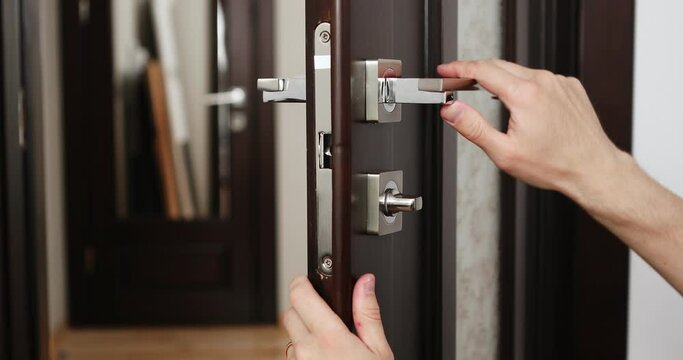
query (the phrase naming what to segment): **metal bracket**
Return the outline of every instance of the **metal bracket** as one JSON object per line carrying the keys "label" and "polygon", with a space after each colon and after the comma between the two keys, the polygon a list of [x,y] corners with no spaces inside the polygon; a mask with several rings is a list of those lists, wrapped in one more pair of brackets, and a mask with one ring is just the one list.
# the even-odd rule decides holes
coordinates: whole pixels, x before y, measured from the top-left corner
{"label": "metal bracket", "polygon": [[318,156],[318,162],[315,173],[316,179],[316,209],[318,222],[317,227],[317,247],[318,271],[321,276],[331,276],[333,268],[332,239],[332,177],[330,145],[330,134],[332,133],[331,112],[331,28],[329,23],[321,23],[315,28],[314,40],[315,112],[315,130],[319,137]]}

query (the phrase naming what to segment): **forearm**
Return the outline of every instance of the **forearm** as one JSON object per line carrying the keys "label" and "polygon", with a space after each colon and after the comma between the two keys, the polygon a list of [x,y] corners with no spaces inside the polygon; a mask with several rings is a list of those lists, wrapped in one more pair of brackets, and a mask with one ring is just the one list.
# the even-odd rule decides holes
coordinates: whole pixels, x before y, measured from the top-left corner
{"label": "forearm", "polygon": [[683,295],[683,200],[659,184],[645,173],[628,154],[620,152],[615,157],[614,163],[610,166],[605,166],[593,176],[587,176],[577,181],[577,185],[572,189],[567,189],[566,193],[651,265]]}

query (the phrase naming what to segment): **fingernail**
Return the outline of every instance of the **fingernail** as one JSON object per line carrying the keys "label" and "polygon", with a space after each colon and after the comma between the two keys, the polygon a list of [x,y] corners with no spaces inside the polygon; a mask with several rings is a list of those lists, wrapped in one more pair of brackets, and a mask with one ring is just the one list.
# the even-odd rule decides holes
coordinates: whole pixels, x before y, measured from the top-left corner
{"label": "fingernail", "polygon": [[446,65],[445,64],[441,64],[437,66],[437,72],[442,70],[446,68]]}
{"label": "fingernail", "polygon": [[373,275],[369,275],[363,286],[364,286],[364,290],[366,295],[369,295],[374,294],[375,290],[375,276]]}
{"label": "fingernail", "polygon": [[444,120],[449,123],[453,124],[459,119],[462,114],[464,110],[464,109],[461,103],[454,101],[450,104],[446,106]]}

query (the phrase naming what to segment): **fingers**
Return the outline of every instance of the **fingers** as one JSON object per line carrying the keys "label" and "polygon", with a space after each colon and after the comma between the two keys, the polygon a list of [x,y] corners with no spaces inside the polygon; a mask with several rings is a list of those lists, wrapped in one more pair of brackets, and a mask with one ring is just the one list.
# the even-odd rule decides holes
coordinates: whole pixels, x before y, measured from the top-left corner
{"label": "fingers", "polygon": [[460,101],[455,101],[453,104],[442,106],[441,115],[444,120],[466,138],[484,150],[490,157],[495,158],[504,152],[508,145],[509,140],[507,135],[492,127],[483,117],[480,113],[468,105]]}
{"label": "fingers", "polygon": [[[438,66],[437,70],[440,75],[446,77],[454,77],[474,79],[486,89],[498,97],[505,102],[510,100],[510,96],[524,83],[524,78],[515,75],[511,72],[497,65],[495,60],[483,60],[481,61],[457,61],[447,64]],[[512,69],[515,67],[507,66]]]}
{"label": "fingers", "polygon": [[310,282],[304,275],[293,280],[290,285],[290,301],[293,308],[300,317],[305,325],[312,332],[334,331],[346,328],[341,320],[330,308],[314,289]]}
{"label": "fingers", "polygon": [[496,65],[518,77],[525,79],[531,79],[533,76],[536,70],[525,67],[521,65],[500,59],[492,59],[491,61]]}
{"label": "fingers", "polygon": [[299,342],[303,339],[310,334],[310,332],[297,312],[293,308],[289,308],[285,313],[283,317],[283,324],[288,334],[290,339],[294,342]]}
{"label": "fingers", "polygon": [[375,293],[375,277],[371,274],[364,274],[357,282],[354,288],[353,295],[353,314],[356,330],[359,337],[374,353],[380,355],[381,358],[389,358],[385,355],[392,353],[386,339],[381,319],[379,305]]}

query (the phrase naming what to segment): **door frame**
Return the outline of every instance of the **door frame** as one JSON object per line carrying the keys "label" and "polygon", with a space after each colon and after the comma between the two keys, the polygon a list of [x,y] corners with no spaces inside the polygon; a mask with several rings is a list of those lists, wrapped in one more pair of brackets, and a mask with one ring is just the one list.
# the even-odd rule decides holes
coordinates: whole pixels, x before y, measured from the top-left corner
{"label": "door frame", "polygon": [[[502,210],[501,227],[501,309],[501,359],[540,359],[625,358],[627,337],[629,254],[628,248],[569,199],[557,193],[535,189],[503,174],[501,193]],[[564,0],[515,0],[506,2],[506,55],[509,60],[579,78],[583,83],[610,138],[623,150],[631,151],[633,63],[634,1],[604,0],[596,1]]]}
{"label": "door frame", "polygon": [[[353,117],[351,103],[351,83],[343,80],[351,78],[351,60],[348,53],[350,33],[350,0],[330,0],[314,1],[308,0],[306,4],[307,68],[306,79],[314,79],[313,64],[314,46],[309,37],[320,22],[330,22],[332,35],[331,50],[332,64],[331,73],[332,99],[331,103],[332,121],[332,183],[333,193],[332,250],[335,274],[330,281],[321,281],[317,273],[318,262],[317,253],[315,169],[307,165],[308,211],[308,263],[309,277],[334,310],[348,326],[352,328],[351,294],[354,280],[351,275],[351,258],[350,240],[351,236],[352,182],[346,175],[351,173],[351,133],[347,121]],[[457,135],[441,121],[434,121],[425,126],[427,138],[424,160],[425,167],[423,196],[425,203],[437,204],[433,213],[423,208],[425,221],[423,240],[426,244],[421,255],[422,299],[420,318],[430,324],[421,339],[422,349],[427,358],[453,359],[455,355],[456,200]],[[441,34],[457,34],[457,2],[446,0],[422,0],[424,7],[423,35],[424,41],[424,75],[436,77],[436,65],[457,58],[457,42]],[[315,163],[317,140],[315,133],[315,105],[313,81],[307,81],[307,164]],[[424,118],[439,118],[438,109],[425,107]]]}
{"label": "door frame", "polygon": [[0,303],[2,307],[0,314],[0,341],[3,359],[48,359],[48,330],[46,260],[46,242],[43,191],[44,187],[43,162],[41,64],[39,26],[39,0],[8,0],[3,2],[1,11],[2,37],[2,111],[3,117],[0,143],[2,147],[0,205],[1,223],[0,230]]}

